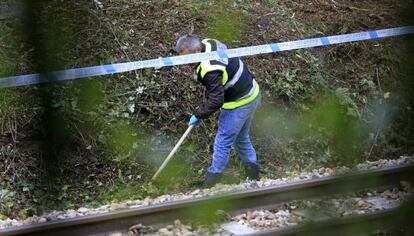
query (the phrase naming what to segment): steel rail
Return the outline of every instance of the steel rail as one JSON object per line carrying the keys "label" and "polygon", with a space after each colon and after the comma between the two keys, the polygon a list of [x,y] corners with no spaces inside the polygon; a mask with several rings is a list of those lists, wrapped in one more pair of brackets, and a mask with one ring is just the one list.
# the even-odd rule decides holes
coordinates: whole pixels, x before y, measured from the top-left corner
{"label": "steel rail", "polygon": [[401,180],[414,181],[414,164],[404,166],[384,168],[384,169],[355,172],[351,174],[340,176],[325,177],[279,185],[222,194],[222,195],[183,200],[138,208],[127,209],[111,212],[56,221],[47,222],[39,224],[27,225],[0,230],[0,236],[19,235],[57,235],[61,236],[72,235],[109,235],[116,232],[126,232],[130,226],[138,224],[149,225],[170,222],[176,219],[204,221],[208,222],[213,219],[216,211],[221,210],[230,212],[255,208],[263,208],[282,203],[298,200],[313,198],[334,194],[345,193],[373,187],[385,186],[398,184]]}

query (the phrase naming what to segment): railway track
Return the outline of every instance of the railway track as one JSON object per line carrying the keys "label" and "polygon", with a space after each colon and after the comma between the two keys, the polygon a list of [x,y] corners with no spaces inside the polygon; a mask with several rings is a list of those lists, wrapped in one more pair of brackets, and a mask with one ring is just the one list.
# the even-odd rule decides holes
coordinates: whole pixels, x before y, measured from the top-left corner
{"label": "railway track", "polygon": [[[111,235],[127,232],[130,227],[137,224],[148,225],[153,225],[171,222],[178,218],[184,221],[189,220],[208,223],[213,219],[218,209],[227,212],[238,212],[250,209],[261,209],[296,200],[301,200],[321,197],[334,194],[348,193],[368,188],[397,185],[401,181],[414,181],[414,164],[409,165],[366,171],[359,171],[348,175],[332,177],[326,177],[269,187],[253,189],[239,192],[222,194],[222,195],[183,200],[150,206],[80,217],[17,227],[0,230],[0,236],[17,235],[57,235],[61,236],[72,235]],[[323,227],[327,227],[334,232],[341,228],[351,225],[357,225],[362,222],[370,222],[376,226],[381,226],[383,222],[393,220],[400,210],[395,209],[378,213],[338,220],[330,220],[322,223]],[[310,228],[306,225],[282,230],[273,230],[254,233],[254,235],[303,235],[320,234],[317,227]]]}

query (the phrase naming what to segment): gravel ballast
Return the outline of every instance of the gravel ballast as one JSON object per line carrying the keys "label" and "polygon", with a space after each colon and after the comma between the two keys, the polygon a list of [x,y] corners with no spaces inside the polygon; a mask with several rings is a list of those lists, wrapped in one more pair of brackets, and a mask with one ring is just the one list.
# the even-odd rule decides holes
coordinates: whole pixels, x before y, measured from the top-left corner
{"label": "gravel ballast", "polygon": [[401,181],[400,186],[382,191],[371,190],[357,193],[345,194],[325,197],[320,199],[296,201],[285,204],[278,208],[269,210],[263,210],[249,211],[235,216],[231,219],[242,225],[245,225],[258,230],[263,230],[271,228],[281,228],[299,224],[305,221],[314,220],[323,220],[333,218],[337,218],[376,212],[397,207],[403,202],[408,200],[414,192],[410,182]]}

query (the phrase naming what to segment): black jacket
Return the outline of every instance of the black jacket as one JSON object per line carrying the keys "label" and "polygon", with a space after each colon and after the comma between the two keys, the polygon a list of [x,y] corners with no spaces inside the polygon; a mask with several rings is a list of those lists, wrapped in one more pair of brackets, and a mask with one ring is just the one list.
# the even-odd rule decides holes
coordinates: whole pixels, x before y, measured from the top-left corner
{"label": "black jacket", "polygon": [[221,83],[222,79],[222,71],[212,71],[207,73],[201,82],[207,89],[207,101],[200,106],[198,108],[194,113],[195,116],[200,119],[206,118],[216,111],[220,109],[224,102],[224,88]]}

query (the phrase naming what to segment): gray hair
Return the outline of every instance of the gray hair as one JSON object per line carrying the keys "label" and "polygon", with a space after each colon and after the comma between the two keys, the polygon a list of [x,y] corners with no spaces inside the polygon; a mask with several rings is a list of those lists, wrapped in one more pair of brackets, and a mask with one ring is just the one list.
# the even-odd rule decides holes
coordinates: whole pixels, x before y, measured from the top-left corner
{"label": "gray hair", "polygon": [[175,51],[178,53],[184,49],[186,48],[190,50],[192,52],[196,52],[194,51],[198,48],[201,48],[201,41],[198,37],[190,35],[184,35],[178,38],[175,49]]}

